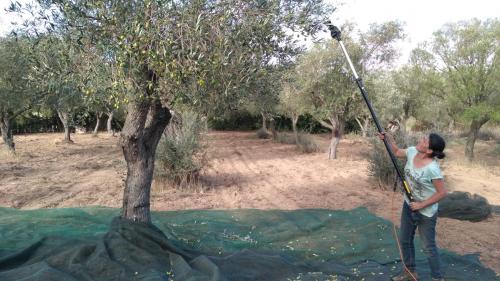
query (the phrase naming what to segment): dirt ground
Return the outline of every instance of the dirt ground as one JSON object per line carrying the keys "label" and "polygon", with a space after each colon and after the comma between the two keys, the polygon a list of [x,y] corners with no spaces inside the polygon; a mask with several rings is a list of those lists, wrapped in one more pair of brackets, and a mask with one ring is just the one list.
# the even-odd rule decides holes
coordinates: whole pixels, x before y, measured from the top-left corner
{"label": "dirt ground", "polygon": [[[257,139],[253,132],[212,132],[207,136],[212,160],[210,166],[203,174],[206,187],[196,190],[175,190],[158,182],[153,185],[152,210],[209,209],[228,209],[243,208],[276,209],[325,208],[344,210],[364,206],[376,214],[398,224],[401,196],[390,191],[383,190],[369,174],[365,154],[370,148],[367,142],[359,138],[343,139],[339,147],[339,159],[328,161],[325,153],[301,154],[293,146]],[[96,137],[89,135],[73,135],[74,144],[61,144],[62,134],[35,134],[15,137],[17,152],[15,156],[8,155],[0,142],[0,206],[24,209],[74,207],[94,205],[121,207],[123,184],[126,168],[117,138],[103,134]],[[463,158],[463,145],[454,144],[446,151],[448,156],[441,164],[449,191],[457,190],[480,194],[488,199],[491,204],[500,205],[500,157],[492,154],[495,142],[480,142],[476,145],[477,163],[468,165]],[[461,254],[479,253],[482,262],[500,274],[500,214],[495,214],[486,221],[475,223],[443,218],[438,219],[438,246]],[[324,148],[329,140],[318,135],[317,140]]]}

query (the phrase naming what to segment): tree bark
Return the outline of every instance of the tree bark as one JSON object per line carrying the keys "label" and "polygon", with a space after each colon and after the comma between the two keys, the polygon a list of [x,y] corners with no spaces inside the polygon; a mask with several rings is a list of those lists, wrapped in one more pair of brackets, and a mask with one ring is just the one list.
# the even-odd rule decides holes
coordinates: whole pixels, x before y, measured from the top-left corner
{"label": "tree bark", "polygon": [[97,135],[100,125],[101,118],[103,114],[102,112],[97,112],[96,115],[96,123],[93,133],[93,135]]}
{"label": "tree bark", "polygon": [[68,113],[70,112],[57,110],[58,115],[63,125],[64,129],[64,141],[68,143],[72,143],[73,141],[71,140],[70,133],[70,128],[69,124],[70,114]]}
{"label": "tree bark", "polygon": [[454,119],[451,119],[448,125],[448,132],[451,132],[449,133],[453,132],[455,126],[455,122]]}
{"label": "tree bark", "polygon": [[468,160],[469,161],[473,161],[474,157],[474,146],[480,129],[482,125],[483,125],[489,120],[489,116],[484,116],[481,118],[472,120],[469,131],[465,148],[465,155]]}
{"label": "tree bark", "polygon": [[338,145],[343,134],[344,126],[344,122],[335,118],[331,118],[330,121],[332,125],[333,129],[332,130],[332,136],[329,147],[328,154],[328,159],[336,159],[337,157],[337,151]]}
{"label": "tree bark", "polygon": [[11,118],[7,115],[3,115],[0,121],[0,129],[4,143],[6,146],[9,152],[14,153],[15,151],[15,144],[13,138],[12,130],[11,125]]}
{"label": "tree bark", "polygon": [[364,120],[364,124],[363,137],[367,137],[368,133],[368,129],[370,124],[371,118],[372,117],[366,116]]}
{"label": "tree bark", "polygon": [[150,204],[150,193],[154,170],[155,154],[158,143],[163,133],[171,118],[171,114],[168,108],[164,106],[154,93],[157,83],[157,79],[155,74],[145,66],[143,73],[143,81],[152,82],[153,87],[146,87],[145,94],[130,102],[128,106],[128,111],[124,126],[122,130],[120,139],[124,157],[127,163],[127,177],[125,183],[122,212],[122,219],[151,224]]}
{"label": "tree bark", "polygon": [[262,121],[262,129],[267,132],[266,117],[264,113],[262,112],[261,111]]}
{"label": "tree bark", "polygon": [[[31,109],[33,104],[29,104],[13,112],[6,111],[4,112],[0,112],[0,133],[2,134],[2,138],[5,144],[10,152],[15,153],[15,145],[11,126],[11,122],[18,116]],[[43,94],[40,98],[44,96]],[[39,93],[34,94],[38,95]]]}
{"label": "tree bark", "polygon": [[107,127],[107,133],[113,135],[114,135],[114,133],[112,129],[112,122],[114,114],[114,110],[110,111],[112,112],[108,112]]}
{"label": "tree bark", "polygon": [[398,119],[393,120],[399,127],[399,129],[397,129],[405,134],[408,134],[410,130],[407,128],[407,124],[410,119],[410,117],[408,116],[403,116]]}
{"label": "tree bark", "polygon": [[366,115],[363,119],[363,123],[362,124],[360,119],[356,117],[355,119],[360,128],[362,133],[362,137],[365,138],[367,137],[368,128],[370,119],[370,117],[366,117]]}
{"label": "tree bark", "polygon": [[298,114],[292,116],[292,129],[294,134],[295,142],[298,146],[299,142],[298,133],[297,127],[297,124],[299,116]]}
{"label": "tree bark", "polygon": [[274,117],[270,117],[270,128],[272,135],[273,139],[275,140],[277,139],[277,135],[275,121]]}
{"label": "tree bark", "polygon": [[170,121],[171,115],[168,108],[162,106],[160,100],[154,100],[150,101],[141,101],[131,102],[128,107],[128,112],[124,126],[121,135],[121,144],[124,156],[127,163],[127,175],[125,186],[123,201],[122,218],[135,221],[147,223],[151,223],[150,210],[150,190],[153,177],[155,154],[158,143],[163,132]]}
{"label": "tree bark", "polygon": [[337,148],[340,141],[340,137],[337,130],[334,130],[332,133],[332,139],[331,137],[328,153],[328,159],[332,160],[337,158]]}

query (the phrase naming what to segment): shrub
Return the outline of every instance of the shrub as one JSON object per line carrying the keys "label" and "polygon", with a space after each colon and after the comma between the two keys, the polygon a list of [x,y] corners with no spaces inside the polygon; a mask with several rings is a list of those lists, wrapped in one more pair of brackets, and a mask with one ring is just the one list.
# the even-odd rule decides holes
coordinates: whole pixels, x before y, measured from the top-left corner
{"label": "shrub", "polygon": [[293,135],[293,134],[281,132],[278,132],[277,135],[276,141],[280,142],[278,143],[289,144],[296,144],[295,138]]}
{"label": "shrub", "polygon": [[[376,177],[380,182],[387,185],[392,184],[397,184],[397,174],[390,158],[382,141],[376,136],[371,138],[372,148],[368,155],[369,163],[369,170],[371,175]],[[393,134],[395,142],[402,148],[406,148],[410,144],[412,145],[416,143],[416,137],[407,135],[401,131],[397,131],[397,132]],[[404,162],[398,159],[396,160],[402,172],[404,167]]]}
{"label": "shrub", "polygon": [[[484,141],[486,141],[498,139],[498,138],[494,132],[490,130],[486,129],[480,129],[478,133],[477,139]],[[464,138],[468,137],[469,133],[468,131],[464,131],[460,133],[459,136]]]}
{"label": "shrub", "polygon": [[317,144],[311,135],[304,132],[299,132],[298,135],[298,142],[297,144],[294,136],[293,133],[287,133],[279,132],[277,135],[276,141],[286,144],[295,144],[299,150],[303,153],[312,153],[320,151],[319,145]]}
{"label": "shrub", "polygon": [[207,163],[206,148],[203,141],[203,137],[206,130],[206,124],[199,115],[193,112],[185,111],[180,116],[175,114],[165,131],[160,141],[156,152],[155,177],[170,182],[176,187],[182,188],[198,184],[200,172]]}
{"label": "shrub", "polygon": [[495,140],[496,138],[495,134],[491,131],[486,129],[484,130],[480,130],[478,133],[478,137],[476,137],[480,140],[487,141],[491,140]]}
{"label": "shrub", "polygon": [[493,154],[498,155],[500,155],[500,142],[497,141],[495,149],[493,150]]}
{"label": "shrub", "polygon": [[306,133],[300,132],[298,135],[298,144],[299,150],[303,153],[310,153],[319,152],[320,148],[311,135]]}
{"label": "shrub", "polygon": [[256,134],[259,139],[266,139],[270,138],[270,135],[265,129],[261,128],[258,130],[257,130]]}
{"label": "shrub", "polygon": [[249,131],[257,129],[261,123],[260,115],[253,115],[249,112],[244,110],[239,110],[237,111],[231,111],[221,115],[222,116],[216,116],[210,117],[208,121],[209,127],[215,130],[242,130]]}

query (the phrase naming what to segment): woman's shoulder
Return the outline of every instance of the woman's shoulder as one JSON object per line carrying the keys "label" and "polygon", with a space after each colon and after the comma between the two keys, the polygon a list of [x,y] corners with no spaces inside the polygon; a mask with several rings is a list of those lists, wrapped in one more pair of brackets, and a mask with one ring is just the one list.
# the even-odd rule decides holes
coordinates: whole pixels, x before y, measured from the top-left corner
{"label": "woman's shoulder", "polygon": [[416,147],[414,146],[409,146],[411,147],[407,147],[406,150],[406,154],[408,155],[412,155],[417,153]]}
{"label": "woman's shoulder", "polygon": [[442,176],[442,173],[441,168],[439,164],[436,160],[434,160],[426,166],[426,170],[428,171],[430,175],[439,176],[437,175]]}
{"label": "woman's shoulder", "polygon": [[429,169],[438,170],[440,170],[440,166],[438,162],[436,160],[432,160],[426,167]]}

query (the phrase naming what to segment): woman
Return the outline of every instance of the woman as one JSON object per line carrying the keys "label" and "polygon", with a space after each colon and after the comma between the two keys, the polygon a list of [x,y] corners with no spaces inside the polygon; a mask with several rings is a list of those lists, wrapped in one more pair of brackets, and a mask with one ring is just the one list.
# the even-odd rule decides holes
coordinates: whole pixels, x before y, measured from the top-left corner
{"label": "woman", "polygon": [[[402,158],[406,157],[407,161],[404,170],[406,179],[410,186],[415,201],[410,202],[406,196],[403,205],[400,230],[400,242],[403,255],[404,268],[401,274],[392,278],[393,281],[417,280],[415,258],[414,237],[416,228],[418,230],[424,252],[426,254],[430,267],[432,280],[444,280],[440,266],[440,260],[435,240],[435,232],[437,217],[438,205],[438,201],[445,197],[447,193],[439,165],[435,158],[442,159],[446,156],[443,152],[445,146],[445,142],[442,137],[436,134],[432,134],[421,139],[415,147],[409,147],[406,149],[399,148],[391,137],[387,137],[388,142],[396,156]],[[378,135],[383,140],[387,135],[383,133]]]}

